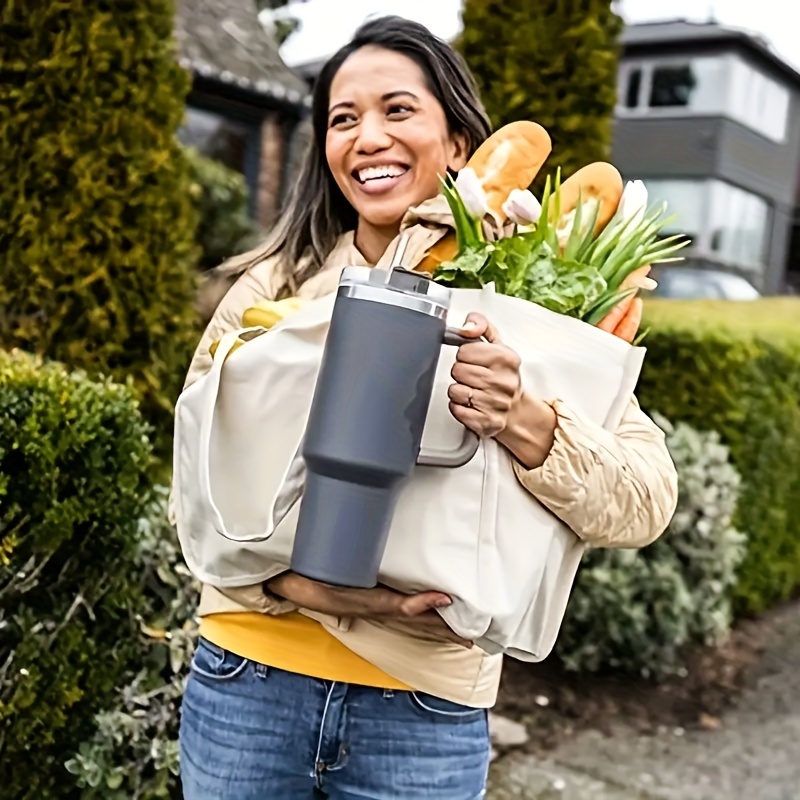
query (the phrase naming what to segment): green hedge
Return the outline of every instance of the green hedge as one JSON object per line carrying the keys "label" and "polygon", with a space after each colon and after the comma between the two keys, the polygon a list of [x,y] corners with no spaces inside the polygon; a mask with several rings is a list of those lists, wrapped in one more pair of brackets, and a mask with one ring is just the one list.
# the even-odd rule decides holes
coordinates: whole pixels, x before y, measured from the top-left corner
{"label": "green hedge", "polygon": [[734,525],[749,535],[748,549],[734,596],[739,613],[759,612],[794,594],[800,586],[800,320],[800,301],[792,298],[771,298],[749,303],[714,301],[648,301],[645,322],[650,329],[645,342],[648,352],[639,389],[640,401],[647,410],[660,412],[671,421],[685,421],[700,429],[719,431],[744,482]]}
{"label": "green hedge", "polygon": [[146,509],[151,455],[146,426],[128,389],[110,382],[90,380],[79,372],[72,374],[56,363],[43,364],[20,352],[9,354],[0,351],[0,784],[2,797],[11,800],[62,800],[76,795],[64,764],[74,753],[76,744],[94,733],[94,713],[113,704],[118,688],[126,684],[142,656],[131,609],[141,607],[140,578],[132,568],[140,535],[138,520]]}

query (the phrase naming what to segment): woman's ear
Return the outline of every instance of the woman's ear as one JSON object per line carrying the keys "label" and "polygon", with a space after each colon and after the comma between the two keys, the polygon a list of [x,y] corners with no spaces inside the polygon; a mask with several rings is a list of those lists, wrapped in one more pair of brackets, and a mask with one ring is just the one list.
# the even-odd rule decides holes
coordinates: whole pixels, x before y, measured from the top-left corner
{"label": "woman's ear", "polygon": [[447,168],[449,172],[458,172],[465,166],[469,158],[468,145],[468,140],[465,134],[452,134],[450,138],[450,150]]}

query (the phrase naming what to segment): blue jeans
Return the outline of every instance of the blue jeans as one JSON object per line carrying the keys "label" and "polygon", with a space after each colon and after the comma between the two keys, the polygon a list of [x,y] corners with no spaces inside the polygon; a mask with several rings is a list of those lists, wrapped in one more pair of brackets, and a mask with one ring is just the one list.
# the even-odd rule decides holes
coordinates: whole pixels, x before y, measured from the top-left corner
{"label": "blue jeans", "polygon": [[424,800],[474,800],[483,797],[490,752],[487,712],[418,693],[390,691],[319,680],[254,663],[200,639],[182,705],[180,736],[181,775],[185,800]]}

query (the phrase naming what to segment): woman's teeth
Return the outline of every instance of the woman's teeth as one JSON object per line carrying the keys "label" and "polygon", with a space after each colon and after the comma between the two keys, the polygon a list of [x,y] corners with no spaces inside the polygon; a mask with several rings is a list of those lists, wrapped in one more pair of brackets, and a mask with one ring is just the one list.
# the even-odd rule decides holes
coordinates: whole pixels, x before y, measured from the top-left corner
{"label": "woman's teeth", "polygon": [[404,174],[408,168],[398,165],[388,165],[376,167],[368,167],[358,171],[357,176],[360,182],[365,183],[369,181],[390,178],[397,178]]}

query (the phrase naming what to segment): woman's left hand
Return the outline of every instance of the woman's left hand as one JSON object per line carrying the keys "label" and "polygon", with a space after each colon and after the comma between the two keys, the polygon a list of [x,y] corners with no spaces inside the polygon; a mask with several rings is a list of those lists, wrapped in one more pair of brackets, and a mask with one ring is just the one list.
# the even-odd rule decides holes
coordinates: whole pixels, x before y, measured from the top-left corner
{"label": "woman's left hand", "polygon": [[505,431],[511,416],[517,411],[523,396],[520,373],[520,359],[515,351],[503,344],[497,329],[481,314],[470,313],[460,333],[477,341],[459,346],[456,363],[450,373],[455,382],[449,389],[450,411],[457,420],[480,436],[495,437]]}

